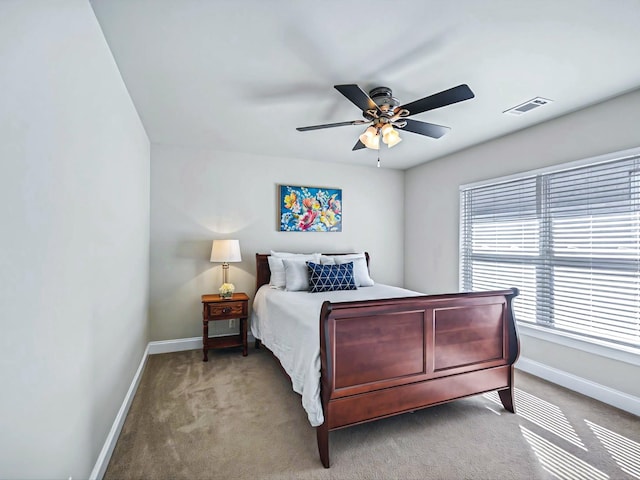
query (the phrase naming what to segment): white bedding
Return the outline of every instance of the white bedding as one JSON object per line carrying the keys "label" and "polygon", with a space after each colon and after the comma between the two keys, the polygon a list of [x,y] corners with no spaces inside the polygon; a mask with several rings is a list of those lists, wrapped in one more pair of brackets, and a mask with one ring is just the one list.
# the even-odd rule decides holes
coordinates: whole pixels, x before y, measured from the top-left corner
{"label": "white bedding", "polygon": [[293,390],[302,395],[302,404],[312,426],[320,426],[324,421],[320,395],[320,355],[319,322],[321,306],[324,301],[338,302],[403,297],[422,295],[421,293],[381,284],[349,291],[338,291],[319,293],[311,293],[304,291],[295,292],[279,290],[263,285],[255,295],[251,319],[252,334],[274,353],[291,379]]}

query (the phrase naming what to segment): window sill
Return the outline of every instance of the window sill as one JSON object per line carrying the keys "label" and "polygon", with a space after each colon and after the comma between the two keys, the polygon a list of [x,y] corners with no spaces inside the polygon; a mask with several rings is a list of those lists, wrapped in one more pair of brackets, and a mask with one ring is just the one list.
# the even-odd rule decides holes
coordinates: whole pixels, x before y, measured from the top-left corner
{"label": "window sill", "polygon": [[612,344],[602,341],[587,339],[565,332],[551,331],[546,328],[528,324],[518,323],[518,333],[528,336],[554,343],[611,359],[627,363],[636,366],[640,366],[640,349]]}

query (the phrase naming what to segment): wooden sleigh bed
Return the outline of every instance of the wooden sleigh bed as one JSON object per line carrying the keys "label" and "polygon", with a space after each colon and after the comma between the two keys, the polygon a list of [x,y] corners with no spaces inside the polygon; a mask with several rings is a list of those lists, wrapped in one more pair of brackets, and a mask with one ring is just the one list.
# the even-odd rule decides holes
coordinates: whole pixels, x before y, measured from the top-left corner
{"label": "wooden sleigh bed", "polygon": [[[319,321],[319,334],[321,370],[321,400],[325,423],[316,428],[318,448],[322,464],[329,469],[329,431],[416,410],[489,391],[496,391],[505,409],[515,413],[513,375],[513,366],[519,355],[519,344],[512,304],[519,291],[515,288],[497,291],[449,294],[335,303],[323,302]],[[256,254],[257,288],[269,283],[270,273],[267,254]]]}

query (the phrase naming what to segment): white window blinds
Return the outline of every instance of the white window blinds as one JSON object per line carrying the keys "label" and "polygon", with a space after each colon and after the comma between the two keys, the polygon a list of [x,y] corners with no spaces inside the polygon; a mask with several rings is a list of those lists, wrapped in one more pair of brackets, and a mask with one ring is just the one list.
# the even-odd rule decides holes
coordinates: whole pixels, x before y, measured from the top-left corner
{"label": "white window blinds", "polygon": [[505,182],[461,189],[460,283],[463,290],[482,290],[517,286],[521,293],[514,305],[517,321],[640,348],[640,155],[604,163],[533,175]]}

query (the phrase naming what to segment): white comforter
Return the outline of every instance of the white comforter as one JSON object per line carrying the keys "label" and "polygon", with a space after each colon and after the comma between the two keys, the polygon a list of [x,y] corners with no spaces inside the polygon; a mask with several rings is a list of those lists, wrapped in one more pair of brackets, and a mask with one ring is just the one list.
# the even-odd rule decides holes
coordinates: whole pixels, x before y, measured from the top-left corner
{"label": "white comforter", "polygon": [[319,319],[321,307],[324,301],[338,302],[403,297],[421,295],[420,293],[382,284],[377,284],[370,287],[365,287],[350,291],[338,291],[321,293],[293,292],[274,289],[266,285],[262,286],[255,295],[251,320],[252,334],[274,353],[291,379],[293,390],[302,395],[302,404],[312,426],[320,426],[324,421],[320,395],[320,368]]}

